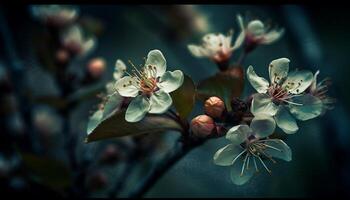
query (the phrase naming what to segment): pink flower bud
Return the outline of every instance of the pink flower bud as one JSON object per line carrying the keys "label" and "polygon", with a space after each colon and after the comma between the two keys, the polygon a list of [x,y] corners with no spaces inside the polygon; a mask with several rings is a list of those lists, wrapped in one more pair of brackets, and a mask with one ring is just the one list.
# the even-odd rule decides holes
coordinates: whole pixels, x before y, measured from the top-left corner
{"label": "pink flower bud", "polygon": [[214,96],[212,97],[211,97],[205,101],[204,110],[205,108],[205,113],[210,116],[214,118],[218,118],[221,117],[225,109],[225,105],[223,101],[219,98],[215,96]]}
{"label": "pink flower bud", "polygon": [[99,190],[103,188],[107,185],[108,181],[108,179],[106,175],[101,171],[95,171],[94,173],[89,176],[87,180],[88,186],[92,191],[94,191]]}
{"label": "pink flower bud", "polygon": [[60,63],[64,63],[68,62],[68,61],[70,57],[69,52],[67,50],[63,49],[59,49],[56,53],[56,60]]}
{"label": "pink flower bud", "polygon": [[100,161],[103,163],[108,164],[112,164],[117,161],[120,157],[120,152],[118,150],[117,146],[112,144],[109,144],[105,149],[101,156]]}
{"label": "pink flower bud", "polygon": [[194,135],[198,137],[203,138],[209,136],[213,131],[216,126],[212,118],[206,115],[200,115],[191,120],[191,129]]}
{"label": "pink flower bud", "polygon": [[106,63],[104,59],[100,58],[95,58],[91,60],[90,60],[87,66],[88,68],[89,73],[95,78],[97,78],[101,76],[104,72],[106,67]]}

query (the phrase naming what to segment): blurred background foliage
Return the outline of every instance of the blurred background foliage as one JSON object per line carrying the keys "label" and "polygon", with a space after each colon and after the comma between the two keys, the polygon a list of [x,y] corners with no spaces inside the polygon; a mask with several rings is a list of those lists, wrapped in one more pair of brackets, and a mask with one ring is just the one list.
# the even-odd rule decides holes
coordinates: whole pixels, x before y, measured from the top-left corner
{"label": "blurred background foliage", "polygon": [[[204,145],[191,152],[170,169],[145,196],[148,197],[299,197],[349,195],[350,175],[349,93],[350,79],[347,77],[350,71],[347,61],[350,43],[348,38],[349,14],[339,7],[315,7],[296,5],[271,6],[263,5],[171,5],[165,6],[137,5],[76,5],[79,9],[79,23],[97,38],[96,48],[83,58],[75,59],[69,64],[68,70],[79,77],[84,77],[90,60],[94,58],[103,58],[106,65],[105,72],[90,84],[103,91],[103,85],[111,80],[116,59],[126,60],[131,59],[134,63],[141,64],[146,53],[152,49],[160,49],[166,57],[169,70],[180,69],[197,82],[218,72],[215,64],[206,59],[197,59],[190,54],[186,46],[190,43],[198,43],[203,35],[210,32],[226,32],[231,28],[235,29],[234,38],[240,31],[235,17],[239,13],[257,18],[285,28],[285,34],[279,41],[271,45],[260,46],[245,59],[243,66],[253,65],[257,73],[267,77],[267,64],[272,60],[281,57],[290,57],[292,68],[303,68],[315,71],[320,68],[320,78],[331,77],[333,84],[329,92],[337,101],[335,108],[319,118],[299,124],[301,129],[296,134],[288,136],[286,143],[292,148],[293,156],[292,162],[278,162],[277,166],[272,166],[272,175],[261,173],[243,186],[237,186],[231,183],[229,176],[229,168],[214,165],[211,158],[217,149],[228,142],[223,138],[211,140]],[[40,195],[49,194],[62,195],[71,194],[98,197],[112,196],[118,180],[122,180],[119,196],[124,197],[138,184],[159,157],[172,147],[177,135],[172,132],[152,136],[140,143],[126,138],[84,143],[88,118],[101,100],[94,95],[78,100],[67,115],[61,115],[59,107],[67,103],[57,99],[28,101],[28,97],[44,97],[61,96],[60,82],[55,81],[50,74],[49,66],[43,66],[37,55],[44,26],[31,16],[31,11],[29,5],[9,6],[2,5],[0,9],[0,25],[1,29],[0,50],[0,79],[7,78],[6,73],[12,72],[9,78],[13,85],[14,91],[22,91],[18,94],[7,90],[8,86],[1,86],[0,174],[1,182],[0,190],[7,192],[22,192],[32,194],[40,190]],[[129,148],[134,144],[143,145],[142,149],[149,149],[141,156],[130,159]],[[203,105],[198,102],[191,114],[190,118],[200,113]],[[254,91],[245,80],[244,98]],[[74,86],[75,82],[69,79],[65,84],[72,85],[74,92],[82,88]],[[101,164],[101,160],[114,159],[116,163]],[[52,160],[42,160],[32,154],[47,156]],[[73,134],[76,139],[74,144],[66,143]],[[131,166],[131,175],[123,178],[123,174],[129,174],[125,167]],[[240,53],[233,53],[233,60],[237,60]],[[71,164],[72,155],[77,163]],[[85,163],[89,165],[88,170],[83,167]],[[74,155],[67,154],[68,148]],[[75,188],[79,183],[84,186]],[[152,147],[156,152],[148,150]]]}

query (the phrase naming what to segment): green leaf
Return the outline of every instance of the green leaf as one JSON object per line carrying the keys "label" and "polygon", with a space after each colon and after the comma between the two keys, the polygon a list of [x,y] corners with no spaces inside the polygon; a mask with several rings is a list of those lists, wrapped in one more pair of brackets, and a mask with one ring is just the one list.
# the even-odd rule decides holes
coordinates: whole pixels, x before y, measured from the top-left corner
{"label": "green leaf", "polygon": [[37,180],[55,189],[62,189],[70,186],[72,182],[71,176],[71,172],[67,166],[62,162],[45,157],[40,157],[33,154],[27,153],[22,153],[21,155],[25,166],[31,171]]}
{"label": "green leaf", "polygon": [[176,90],[170,94],[173,100],[173,104],[175,107],[181,118],[185,119],[191,112],[195,103],[196,88],[194,83],[193,81],[188,75],[184,74],[184,81],[181,87]]}
{"label": "green leaf", "polygon": [[212,96],[216,96],[224,100],[226,106],[229,111],[231,110],[230,100],[234,97],[238,97],[242,94],[244,84],[243,79],[243,73],[239,73],[243,69],[240,67],[234,67],[222,72],[218,72],[218,73],[200,82],[197,86],[197,98],[203,101],[207,99]]}
{"label": "green leaf", "polygon": [[124,110],[116,111],[108,116],[104,119],[97,125],[95,129],[91,130],[86,139],[86,142],[90,142],[115,137],[121,137],[126,136],[160,132],[167,130],[176,130],[181,131],[182,129],[180,125],[172,119],[169,118],[163,115],[147,115],[145,118],[138,122],[132,123],[125,121],[125,108]]}

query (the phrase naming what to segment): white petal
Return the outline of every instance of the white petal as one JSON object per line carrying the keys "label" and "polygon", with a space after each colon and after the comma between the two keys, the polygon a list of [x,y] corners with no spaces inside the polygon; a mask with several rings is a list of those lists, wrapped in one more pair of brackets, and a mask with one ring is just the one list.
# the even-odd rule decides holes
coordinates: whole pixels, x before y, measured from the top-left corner
{"label": "white petal", "polygon": [[292,115],[298,119],[303,121],[311,119],[317,117],[321,114],[323,106],[322,101],[318,98],[312,95],[308,94],[300,96],[298,96],[293,98],[292,101],[293,102],[298,104],[302,104],[303,105],[299,105],[289,104],[290,113],[294,114]]}
{"label": "white petal", "polygon": [[250,125],[250,126],[254,133],[258,138],[262,138],[266,137],[270,135],[274,132],[276,125],[275,120],[271,116],[263,114],[257,114],[253,119]]}
{"label": "white petal", "polygon": [[160,90],[152,94],[149,100],[150,100],[150,108],[149,113],[155,113],[160,114],[165,112],[169,109],[172,104],[172,99],[170,95],[166,92],[164,90],[160,89]]}
{"label": "white petal", "polygon": [[229,166],[233,164],[237,159],[235,159],[243,150],[243,148],[238,145],[230,144],[229,144],[224,147],[219,149],[214,155],[213,158],[214,164],[221,166]]}
{"label": "white petal", "polygon": [[247,125],[237,125],[228,130],[225,137],[229,140],[234,144],[240,144],[244,142],[252,132],[251,128]]}
{"label": "white petal", "polygon": [[247,77],[252,86],[258,91],[256,92],[262,93],[266,93],[269,86],[269,84],[267,80],[263,78],[258,76],[255,72],[252,66],[249,66],[247,70]]}
{"label": "white petal", "polygon": [[285,133],[289,134],[293,134],[298,131],[298,127],[296,121],[293,117],[289,112],[288,110],[283,107],[285,106],[280,106],[275,116],[275,120],[278,127],[280,127]]}
{"label": "white petal", "polygon": [[314,75],[313,80],[310,86],[310,90],[313,91],[315,91],[317,87],[317,76],[318,76],[320,72],[318,69]]}
{"label": "white petal", "polygon": [[[254,156],[248,155],[248,156],[250,160],[249,164],[249,168],[247,168],[248,161],[244,158],[246,158],[245,156],[241,156],[241,158],[235,162],[233,166],[231,167],[230,176],[232,182],[237,185],[242,185],[248,182],[253,175],[255,174],[256,170],[254,166],[253,167],[253,162]],[[244,167],[243,174],[242,172],[242,168]],[[245,165],[244,164],[244,160],[246,160]]]}
{"label": "white petal", "polygon": [[280,58],[272,61],[269,65],[269,75],[271,83],[278,83],[288,75],[289,69],[289,64],[290,60],[286,58]]}
{"label": "white petal", "polygon": [[300,71],[296,71],[289,73],[288,77],[287,78],[283,84],[282,87],[286,87],[289,92],[293,94],[299,94],[305,91],[311,84],[313,80],[313,75],[311,71],[306,70],[302,70]]}
{"label": "white petal", "polygon": [[160,50],[151,50],[148,54],[147,59],[145,65],[147,68],[150,64],[151,65],[155,67],[156,67],[157,75],[155,76],[159,77],[163,75],[165,73],[166,69],[166,62],[165,58]]}
{"label": "white petal", "polygon": [[261,94],[257,93],[258,94],[254,94],[251,106],[251,112],[255,115],[262,114],[266,114],[272,116],[274,116],[276,113],[278,109],[278,106],[274,103],[273,103],[271,98],[269,95],[265,94]]}
{"label": "white petal", "polygon": [[93,50],[96,45],[96,40],[93,38],[89,38],[88,40],[83,43],[81,54],[86,54]]}
{"label": "white petal", "polygon": [[245,33],[244,28],[240,33],[236,39],[236,40],[232,48],[232,50],[234,50],[238,48],[243,44],[245,37]]}
{"label": "white petal", "polygon": [[131,122],[137,122],[143,119],[144,117],[147,113],[150,107],[150,104],[146,97],[140,95],[136,97],[130,102],[130,103],[126,111],[125,118],[126,121]]}
{"label": "white petal", "polygon": [[208,51],[202,47],[197,45],[189,45],[187,46],[192,55],[196,57],[204,57],[208,56]]}
{"label": "white petal", "polygon": [[233,30],[232,28],[231,31],[230,29],[226,37],[224,35],[222,39],[223,41],[223,48],[228,49],[232,48],[231,47],[231,44],[234,31]]}
{"label": "white petal", "polygon": [[126,69],[127,68],[125,64],[122,60],[118,59],[116,62],[114,71],[113,76],[115,80],[117,80],[122,77],[122,76],[124,73],[124,72]]}
{"label": "white petal", "polygon": [[134,97],[138,95],[139,91],[140,90],[136,87],[137,83],[135,79],[129,76],[126,76],[120,79],[116,82],[115,87],[121,96],[128,97]]}
{"label": "white petal", "polygon": [[242,31],[246,30],[245,29],[243,19],[241,15],[237,15],[237,21]]}
{"label": "white petal", "polygon": [[157,84],[159,88],[168,93],[169,93],[176,90],[177,89],[183,84],[184,78],[182,71],[178,70],[176,70],[172,72],[170,71],[165,72],[161,77],[158,84]]}
{"label": "white petal", "polygon": [[[273,157],[281,159],[287,161],[291,161],[292,159],[292,154],[291,150],[288,145],[281,140],[279,139],[273,139],[263,142],[271,147],[268,147],[264,152]],[[274,148],[271,148],[272,146]]]}
{"label": "white petal", "polygon": [[262,41],[260,42],[263,44],[270,44],[278,40],[284,33],[284,29],[279,29],[281,30],[276,31],[278,30],[273,30],[265,34]]}
{"label": "white petal", "polygon": [[247,30],[250,34],[251,33],[255,36],[259,36],[265,33],[265,28],[263,23],[259,20],[254,20],[250,22],[249,22],[247,26]]}

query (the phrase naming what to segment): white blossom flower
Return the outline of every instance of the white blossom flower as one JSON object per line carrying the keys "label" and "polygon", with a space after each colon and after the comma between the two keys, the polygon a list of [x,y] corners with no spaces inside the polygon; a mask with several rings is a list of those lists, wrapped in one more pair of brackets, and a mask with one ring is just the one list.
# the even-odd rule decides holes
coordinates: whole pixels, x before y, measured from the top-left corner
{"label": "white blossom flower", "polygon": [[168,71],[166,73],[166,61],[161,51],[157,50],[151,50],[148,54],[145,64],[141,70],[137,69],[132,63],[133,69],[131,74],[127,72],[128,76],[125,76],[116,82],[115,87],[120,95],[126,97],[135,97],[130,103],[127,109],[125,117],[126,121],[131,122],[136,122],[141,120],[148,113],[160,114],[166,112],[172,104],[172,99],[169,93],[179,88],[182,84],[184,80],[184,75],[179,69],[172,72]]}
{"label": "white blossom flower", "polygon": [[62,26],[70,23],[74,21],[78,17],[78,13],[79,13],[77,8],[72,6],[56,5],[36,5],[31,7],[32,15],[36,18],[44,23],[49,24],[60,26]]}
{"label": "white blossom flower", "polygon": [[296,119],[305,121],[306,120],[314,118],[320,115],[322,106],[320,99],[309,94],[302,93],[311,85],[313,79],[313,75],[310,71],[304,70],[296,70],[288,74],[289,70],[289,59],[285,58],[281,58],[272,61],[269,66],[269,71],[270,83],[265,79],[256,74],[252,66],[249,66],[247,70],[247,77],[252,86],[259,92],[253,96],[251,111],[254,115],[258,113],[266,113],[272,116],[274,116],[277,124],[283,131],[289,134],[295,133],[298,129],[295,119],[290,115],[292,114]]}
{"label": "white blossom flower", "polygon": [[239,35],[235,42],[233,46],[231,44],[233,34],[233,30],[228,31],[230,32],[226,36],[220,33],[215,34],[213,33],[206,34],[202,39],[202,43],[203,44],[199,45],[190,44],[187,46],[190,52],[196,57],[207,57],[214,61],[218,63],[225,62],[229,60],[231,56],[233,51],[241,46],[241,45],[244,40],[244,34],[242,33]]}
{"label": "white blossom flower", "polygon": [[291,161],[292,155],[290,148],[281,139],[271,139],[267,137],[274,132],[276,126],[275,121],[271,116],[260,114],[254,117],[250,125],[238,125],[233,127],[227,132],[226,137],[231,143],[220,149],[215,153],[213,159],[215,164],[221,166],[231,166],[231,171],[230,176],[233,183],[239,185],[245,184],[254,174],[254,173],[259,171],[258,164],[259,163],[270,173],[272,172],[263,161],[267,159],[275,163],[277,162],[272,157],[287,161]]}
{"label": "white blossom flower", "polygon": [[331,82],[329,78],[326,78],[321,81],[318,84],[317,81],[317,76],[318,76],[320,71],[318,70],[314,75],[313,80],[310,86],[306,92],[318,98],[322,101],[322,110],[321,115],[322,115],[328,110],[330,110],[334,108],[334,105],[333,105],[336,101],[336,99],[328,96],[326,93],[328,92],[328,87],[330,86]]}
{"label": "white blossom flower", "polygon": [[63,46],[73,53],[82,56],[86,55],[94,49],[96,45],[96,41],[95,37],[91,36],[86,36],[84,32],[81,27],[77,25],[73,25],[64,30],[61,35],[61,39]]}
{"label": "white blossom flower", "polygon": [[253,48],[257,45],[262,44],[270,44],[274,42],[280,38],[283,34],[284,33],[284,29],[282,28],[278,30],[276,29],[270,30],[269,28],[265,27],[264,23],[259,20],[253,20],[247,23],[245,23],[241,15],[237,15],[237,20],[241,29],[245,36],[245,40],[246,48]]}

